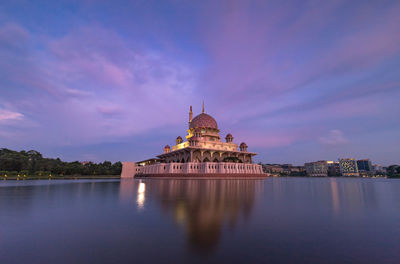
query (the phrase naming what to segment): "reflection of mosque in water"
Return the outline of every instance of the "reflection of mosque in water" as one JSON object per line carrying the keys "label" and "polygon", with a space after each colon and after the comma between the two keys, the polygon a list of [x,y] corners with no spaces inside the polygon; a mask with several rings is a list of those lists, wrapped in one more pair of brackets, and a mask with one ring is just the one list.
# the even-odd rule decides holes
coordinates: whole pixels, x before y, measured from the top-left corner
{"label": "reflection of mosque in water", "polygon": [[[172,215],[176,223],[184,227],[187,233],[189,245],[197,250],[206,251],[213,249],[218,243],[222,230],[225,225],[229,228],[234,228],[238,221],[248,219],[251,213],[256,197],[256,193],[263,185],[262,180],[167,180],[155,180],[145,181],[137,183],[137,206],[139,210],[143,207],[144,201],[150,199],[155,199],[161,206],[162,212]],[[146,193],[146,198],[144,195],[144,190]]]}
{"label": "reflection of mosque in water", "polygon": [[262,181],[248,180],[228,180],[224,181],[208,180],[188,180],[184,181],[176,180],[160,181],[158,185],[159,191],[159,199],[163,211],[168,212],[172,212],[175,220],[186,228],[190,245],[196,249],[207,250],[215,246],[218,242],[222,229],[223,225],[227,224],[232,229],[242,215],[245,220],[249,217],[254,203],[256,186],[257,183],[262,184]]}
{"label": "reflection of mosque in water", "polygon": [[[249,218],[252,212],[256,200],[261,199],[264,204],[263,208],[270,218],[282,213],[297,212],[300,207],[303,212],[315,212],[312,208],[316,201],[324,206],[326,212],[336,216],[347,215],[354,216],[363,214],[368,208],[383,208],[388,204],[395,202],[397,196],[397,189],[391,184],[377,184],[374,180],[344,179],[317,179],[299,178],[295,179],[279,178],[272,178],[267,181],[259,180],[222,180],[210,179],[194,180],[168,179],[158,180],[154,179],[121,181],[120,190],[121,199],[128,202],[136,202],[137,211],[153,206],[154,202],[159,205],[163,213],[173,218],[176,223],[184,228],[190,246],[198,250],[208,251],[214,249],[219,242],[226,228],[234,229],[240,222]],[[293,223],[291,217],[280,217],[280,223],[275,227],[284,227],[284,229],[290,229]],[[303,207],[308,204],[311,207]]]}

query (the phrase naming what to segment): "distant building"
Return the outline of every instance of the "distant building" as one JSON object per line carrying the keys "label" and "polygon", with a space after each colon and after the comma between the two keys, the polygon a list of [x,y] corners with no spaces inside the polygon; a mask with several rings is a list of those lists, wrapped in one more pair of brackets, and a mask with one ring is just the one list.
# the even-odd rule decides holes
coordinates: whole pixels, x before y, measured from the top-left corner
{"label": "distant building", "polygon": [[292,166],[290,169],[291,173],[300,173],[305,171],[305,170],[304,166]]}
{"label": "distant building", "polygon": [[368,159],[360,159],[362,160],[357,160],[357,164],[358,170],[359,172],[363,171],[368,172],[372,172],[373,170],[371,161]]}
{"label": "distant building", "polygon": [[341,174],[339,162],[329,161],[327,161],[328,169],[328,176],[334,177],[341,176]]}
{"label": "distant building", "polygon": [[262,165],[264,172],[272,174],[276,174],[292,176],[304,176],[304,172],[305,170],[303,166],[294,166],[291,164],[264,164]]}
{"label": "distant building", "polygon": [[264,164],[262,165],[264,172],[274,174],[280,174],[284,172],[284,169],[280,166],[282,165],[274,164]]}
{"label": "distant building", "polygon": [[374,175],[375,173],[373,170],[372,164],[370,160],[368,159],[360,159],[362,160],[357,160],[357,165],[360,176],[365,177],[370,177]]}
{"label": "distant building", "polygon": [[376,164],[372,165],[372,168],[375,174],[382,174],[386,173],[386,168],[379,164]]}
{"label": "distant building", "polygon": [[340,173],[341,171],[342,176],[351,176],[356,177],[360,176],[357,165],[357,161],[353,158],[342,158],[344,159],[339,159]]}
{"label": "distant building", "polygon": [[306,172],[308,176],[317,177],[327,177],[328,175],[328,165],[327,161],[323,160],[319,161],[306,163],[304,165]]}
{"label": "distant building", "polygon": [[283,173],[287,175],[290,175],[291,173],[291,168],[294,166],[291,164],[282,164],[281,166],[283,170]]}

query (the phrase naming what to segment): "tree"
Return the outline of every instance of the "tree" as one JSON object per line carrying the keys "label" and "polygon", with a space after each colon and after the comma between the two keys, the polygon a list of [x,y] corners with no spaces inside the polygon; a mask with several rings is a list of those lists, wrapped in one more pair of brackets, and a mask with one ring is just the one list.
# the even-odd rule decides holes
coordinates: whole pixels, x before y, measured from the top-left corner
{"label": "tree", "polygon": [[82,164],[78,161],[70,162],[64,162],[59,159],[44,158],[40,152],[33,150],[25,151],[23,150],[19,152],[4,148],[0,148],[0,171],[17,172],[28,175],[49,176],[44,174],[61,175],[117,175],[121,173],[122,167],[121,161],[113,164],[109,161],[105,161],[102,163],[97,164],[92,162]]}
{"label": "tree", "polygon": [[387,176],[390,178],[399,178],[400,176],[400,166],[398,165],[392,165],[387,168]]}

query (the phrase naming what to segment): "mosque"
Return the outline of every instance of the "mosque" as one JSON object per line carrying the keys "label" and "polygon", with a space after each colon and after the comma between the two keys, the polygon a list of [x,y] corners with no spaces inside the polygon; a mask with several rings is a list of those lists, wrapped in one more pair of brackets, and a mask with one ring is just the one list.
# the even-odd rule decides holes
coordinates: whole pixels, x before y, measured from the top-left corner
{"label": "mosque", "polygon": [[229,132],[225,137],[225,142],[222,142],[216,120],[211,116],[205,113],[204,102],[203,103],[202,113],[193,118],[192,106],[190,106],[188,128],[185,142],[181,136],[176,137],[176,143],[172,148],[168,145],[164,146],[163,153],[154,158],[138,162],[123,162],[121,178],[144,177],[170,177],[174,176],[183,177],[191,176],[195,177],[200,176],[261,176],[263,173],[261,165],[251,163],[256,153],[252,152],[248,152],[246,143],[242,142],[239,146],[233,142],[233,137]]}

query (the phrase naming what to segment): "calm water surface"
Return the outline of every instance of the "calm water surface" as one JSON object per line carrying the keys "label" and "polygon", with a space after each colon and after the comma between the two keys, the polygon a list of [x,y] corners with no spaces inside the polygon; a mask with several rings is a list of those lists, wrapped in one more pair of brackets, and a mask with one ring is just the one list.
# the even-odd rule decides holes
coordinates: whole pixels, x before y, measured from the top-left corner
{"label": "calm water surface", "polygon": [[270,178],[265,180],[120,180],[36,181],[0,181],[0,263],[195,263],[200,262],[223,263],[400,263],[400,181],[381,179]]}

